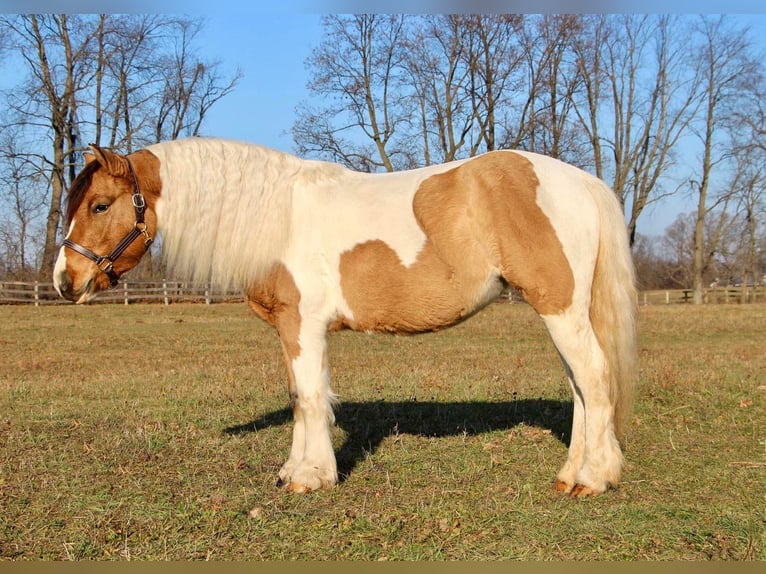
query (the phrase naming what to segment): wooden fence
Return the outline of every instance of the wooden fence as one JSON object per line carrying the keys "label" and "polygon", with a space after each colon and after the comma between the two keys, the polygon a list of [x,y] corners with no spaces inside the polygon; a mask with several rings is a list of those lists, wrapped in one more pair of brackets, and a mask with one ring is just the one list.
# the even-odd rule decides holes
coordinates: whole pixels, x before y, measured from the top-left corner
{"label": "wooden fence", "polygon": [[[113,289],[99,293],[92,303],[114,303],[127,305],[131,303],[162,303],[166,305],[176,302],[203,302],[207,304],[232,301],[244,301],[242,293],[235,291],[221,291],[208,286],[199,287],[188,283],[168,280],[156,281],[139,281],[122,281]],[[36,306],[68,303],[55,290],[52,282],[0,282],[0,304],[32,304]]]}
{"label": "wooden fence", "polygon": [[[713,304],[729,304],[762,302],[766,301],[766,287],[759,285],[758,286],[734,287],[724,287],[708,288],[703,291],[703,302]],[[693,289],[677,289],[675,290],[664,290],[644,291],[639,294],[639,304],[644,305],[691,303],[693,298]]]}
{"label": "wooden fence", "polygon": [[[243,301],[242,292],[216,290],[209,286],[200,287],[184,282],[168,280],[156,281],[137,281],[123,281],[114,289],[99,293],[92,303],[115,303],[127,305],[131,303],[162,303],[166,305],[176,302],[203,302],[207,304],[234,301]],[[51,282],[22,282],[0,281],[0,304],[32,304],[36,306],[69,303],[58,295]],[[763,285],[754,287],[724,287],[704,290],[704,303],[729,304],[759,302],[766,302],[766,289]],[[692,291],[687,289],[677,290],[666,290],[644,291],[639,294],[638,301],[639,305],[678,304],[691,303]],[[514,291],[503,295],[500,300],[515,302],[523,301],[522,297]]]}

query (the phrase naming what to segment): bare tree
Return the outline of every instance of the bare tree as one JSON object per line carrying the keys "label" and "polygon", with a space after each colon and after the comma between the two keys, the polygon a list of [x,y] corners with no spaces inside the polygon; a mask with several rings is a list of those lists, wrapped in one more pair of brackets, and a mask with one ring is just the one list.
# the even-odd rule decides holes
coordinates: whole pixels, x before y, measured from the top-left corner
{"label": "bare tree", "polygon": [[582,15],[544,15],[527,19],[524,26],[519,27],[520,51],[523,55],[525,76],[519,93],[526,94],[526,98],[520,97],[519,102],[523,104],[513,122],[519,127],[515,130],[508,129],[502,147],[526,149],[582,165],[585,161],[582,151],[582,130],[573,111],[575,94],[581,89],[582,79],[576,64],[573,49],[573,41],[582,35]]}
{"label": "bare tree", "polygon": [[434,15],[422,17],[421,26],[415,26],[407,41],[406,72],[413,87],[413,98],[418,111],[423,162],[427,165],[456,159],[462,151],[475,124],[469,91],[465,89],[469,73],[466,54],[469,49],[465,39],[462,15]]}
{"label": "bare tree", "polygon": [[241,79],[241,73],[238,69],[231,77],[225,77],[221,71],[219,62],[206,62],[200,59],[195,48],[195,42],[204,24],[199,20],[159,15],[108,16],[105,32],[99,36],[95,92],[96,142],[100,141],[104,120],[108,121],[108,145],[128,152],[149,143],[198,135],[207,113],[213,105],[232,91]]}
{"label": "bare tree", "polygon": [[158,42],[171,33],[166,17],[155,15],[133,15],[109,16],[100,24],[101,32],[98,36],[98,65],[95,75],[95,100],[94,105],[95,127],[95,143],[130,152],[144,144],[157,141],[154,136],[152,119],[156,113],[154,101],[159,88],[156,71],[157,61],[160,57]]}
{"label": "bare tree", "polygon": [[[734,143],[733,154],[736,167],[732,187],[736,213],[742,219],[741,248],[742,253],[741,272],[743,285],[763,283],[766,278],[766,255],[764,251],[763,239],[766,234],[766,161],[766,143],[763,138],[766,133],[766,114],[764,114],[764,90],[766,79],[762,73],[754,78],[756,82],[751,93],[753,97],[748,99],[744,104],[736,107],[731,123],[732,139]],[[743,303],[746,298],[746,290],[742,289]]]}
{"label": "bare tree", "polygon": [[[764,255],[759,253],[759,233],[764,227],[764,214],[766,214],[766,171],[763,166],[766,159],[757,146],[744,146],[736,149],[736,169],[732,186],[733,201],[735,204],[734,213],[739,222],[739,229],[737,245],[739,256],[738,267],[740,279],[743,286],[756,285],[762,281],[766,272],[766,267],[759,267],[759,260]],[[743,302],[747,301],[746,288],[741,293]]]}
{"label": "bare tree", "polygon": [[335,160],[350,167],[364,171],[391,171],[412,165],[411,145],[404,133],[412,117],[406,106],[409,100],[400,82],[406,17],[401,15],[382,15],[368,14],[351,16],[330,15],[323,18],[325,33],[321,44],[314,50],[307,63],[310,73],[309,89],[322,104],[312,106],[303,103],[296,111],[298,117],[292,129],[294,141],[300,154]]}
{"label": "bare tree", "polygon": [[[703,241],[702,280],[705,287],[715,284],[727,285],[734,282],[738,272],[738,246],[740,237],[737,220],[725,209],[721,208],[710,212],[705,221],[702,234]],[[681,288],[693,288],[695,271],[696,212],[680,213],[666,230],[660,241],[667,275],[672,287]]]}
{"label": "bare tree", "polygon": [[510,14],[490,14],[488,15],[467,15],[465,24],[467,39],[469,43],[468,59],[469,71],[468,84],[465,88],[470,92],[474,119],[478,126],[478,131],[471,146],[470,155],[475,155],[481,151],[492,151],[499,148],[501,142],[509,140],[504,133],[497,133],[502,127],[508,128],[508,123],[500,119],[501,110],[512,98],[512,83],[523,56],[516,40],[517,33],[523,21],[521,16]]}
{"label": "bare tree", "polygon": [[0,225],[6,273],[11,269],[14,275],[21,278],[29,276],[32,272],[29,266],[35,252],[41,244],[37,238],[39,232],[40,214],[47,202],[45,194],[39,192],[46,187],[41,185],[44,175],[39,165],[34,165],[28,155],[19,152],[17,148],[18,144],[13,130],[6,130],[0,143],[0,206],[5,207],[0,212],[7,214],[5,221]]}
{"label": "bare tree", "polygon": [[585,88],[576,108],[592,149],[594,167],[596,175],[610,182],[616,194],[629,208],[629,229],[631,243],[635,240],[638,218],[648,205],[677,190],[663,186],[663,178],[673,166],[674,152],[695,114],[697,101],[697,83],[687,57],[688,29],[678,17],[657,15],[601,15],[588,18],[588,27],[574,45]]}
{"label": "bare tree", "polygon": [[9,106],[18,116],[18,125],[46,125],[51,148],[51,156],[45,156],[51,190],[45,229],[45,242],[40,269],[52,269],[55,254],[63,193],[74,170],[74,152],[79,145],[78,104],[77,92],[88,82],[89,70],[86,59],[89,42],[94,32],[83,17],[77,16],[46,14],[3,17],[2,27],[11,33],[14,45],[28,66],[30,78],[25,88],[8,99]]}
{"label": "bare tree", "polygon": [[717,195],[711,204],[709,196],[712,179],[731,157],[731,141],[725,128],[735,115],[736,109],[752,91],[759,68],[749,56],[748,36],[745,29],[729,26],[728,21],[724,16],[714,17],[701,17],[699,24],[700,45],[699,49],[700,77],[702,86],[700,127],[696,130],[701,147],[701,163],[698,178],[691,181],[697,200],[694,242],[693,302],[700,305],[703,301],[703,277],[705,270],[705,218],[711,210],[729,199],[728,195]]}
{"label": "bare tree", "polygon": [[324,19],[325,37],[306,63],[311,72],[310,90],[321,104],[300,106],[292,134],[299,153],[335,160],[363,171],[390,170],[450,160],[496,149],[505,136],[502,130],[512,124],[502,113],[512,99],[511,84],[522,56],[514,36],[523,18],[515,15],[460,15],[415,17],[368,15],[329,16]]}
{"label": "bare tree", "polygon": [[640,290],[645,290],[660,289],[669,287],[668,282],[667,264],[665,260],[658,251],[660,238],[639,234],[637,234],[635,242],[633,246],[632,252],[638,286]]}
{"label": "bare tree", "polygon": [[155,136],[156,141],[177,139],[182,136],[198,136],[206,115],[212,106],[235,88],[242,76],[241,70],[237,70],[231,78],[224,78],[219,70],[220,62],[206,62],[200,59],[194,49],[194,42],[204,24],[199,20],[179,19],[171,23],[174,31],[172,35],[174,45],[156,71],[162,79],[161,97],[158,106]]}

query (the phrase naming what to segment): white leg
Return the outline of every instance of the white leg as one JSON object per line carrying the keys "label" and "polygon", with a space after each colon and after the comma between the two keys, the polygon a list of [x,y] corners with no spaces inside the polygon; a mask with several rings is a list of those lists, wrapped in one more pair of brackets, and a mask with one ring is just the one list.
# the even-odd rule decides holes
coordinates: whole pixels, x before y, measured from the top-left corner
{"label": "white leg", "polygon": [[288,485],[289,489],[296,492],[303,492],[330,487],[337,482],[337,469],[330,431],[334,419],[333,408],[335,396],[330,390],[326,343],[326,333],[324,325],[305,325],[301,326],[300,343],[300,354],[292,360],[290,367],[294,378],[294,393],[291,390],[295,420],[292,445],[289,459],[279,472],[280,483]]}
{"label": "white leg", "polygon": [[291,478],[296,468],[304,458],[305,444],[305,426],[301,409],[298,408],[297,398],[291,393],[291,400],[293,407],[293,415],[294,419],[293,424],[292,443],[288,459],[279,471],[277,485],[279,487],[290,484]]}
{"label": "white leg", "polygon": [[584,407],[581,395],[578,392],[570,373],[569,382],[573,395],[573,418],[568,455],[567,460],[557,475],[557,479],[555,485],[555,489],[564,492],[570,492],[575,484],[577,477],[577,473],[583,464],[585,448],[585,418]]}
{"label": "white leg", "polygon": [[588,319],[587,312],[577,313],[570,308],[566,313],[542,317],[569,371],[573,389],[575,407],[569,457],[558,476],[557,489],[566,490],[574,495],[602,494],[609,486],[616,486],[620,480],[623,460],[619,444],[614,433],[613,408],[609,395],[605,358]]}

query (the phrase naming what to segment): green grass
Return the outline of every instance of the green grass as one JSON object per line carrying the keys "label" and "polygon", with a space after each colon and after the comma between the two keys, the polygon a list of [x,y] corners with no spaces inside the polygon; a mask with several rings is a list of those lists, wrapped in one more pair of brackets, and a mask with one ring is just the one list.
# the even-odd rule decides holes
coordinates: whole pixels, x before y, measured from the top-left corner
{"label": "green grass", "polygon": [[334,435],[343,482],[334,489],[301,497],[274,488],[275,476],[289,449],[291,431],[281,355],[275,333],[239,305],[0,307],[0,558],[19,560],[113,559],[234,560],[290,559],[439,560],[455,559],[606,560],[766,560],[766,305],[661,306],[641,308],[641,377],[633,424],[626,442],[627,467],[621,487],[595,499],[571,500],[551,492],[552,479],[565,458],[572,403],[560,363],[538,319],[526,305],[494,305],[467,323],[431,336],[397,337],[337,333],[329,339],[334,386],[342,399]]}

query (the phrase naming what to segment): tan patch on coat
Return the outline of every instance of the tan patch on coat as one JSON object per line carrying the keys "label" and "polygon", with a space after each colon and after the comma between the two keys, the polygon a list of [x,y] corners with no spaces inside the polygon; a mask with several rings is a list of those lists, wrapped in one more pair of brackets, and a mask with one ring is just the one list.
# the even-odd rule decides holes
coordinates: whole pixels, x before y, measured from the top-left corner
{"label": "tan patch on coat", "polygon": [[406,268],[391,247],[381,240],[365,242],[342,254],[340,262],[341,285],[344,297],[353,313],[353,318],[345,321],[346,326],[361,330],[416,332],[445,327],[476,311],[491,299],[500,277],[521,291],[529,303],[541,314],[560,313],[571,305],[574,278],[560,242],[550,221],[537,204],[536,193],[539,183],[531,163],[520,155],[509,152],[495,152],[477,158],[447,172],[433,176],[422,183],[413,200],[413,214],[428,239],[415,263]]}
{"label": "tan patch on coat", "polygon": [[248,305],[255,314],[268,323],[276,328],[279,334],[284,354],[288,367],[292,361],[300,355],[299,335],[301,323],[301,319],[298,307],[300,300],[300,294],[291,274],[283,264],[275,264],[267,275],[260,281],[246,290],[246,297]]}
{"label": "tan patch on coat", "polygon": [[414,333],[438,329],[454,323],[467,313],[469,305],[463,298],[461,289],[456,286],[453,271],[435,251],[432,242],[427,242],[415,263],[409,267],[405,267],[394,250],[381,240],[366,242],[343,254],[340,260],[341,285],[344,297],[353,312],[353,319],[344,319],[343,324],[357,330]]}

